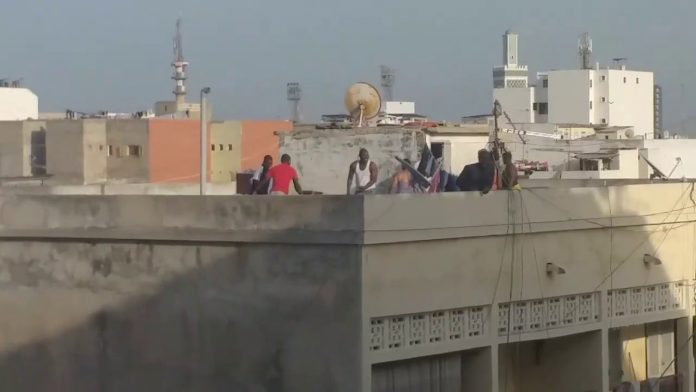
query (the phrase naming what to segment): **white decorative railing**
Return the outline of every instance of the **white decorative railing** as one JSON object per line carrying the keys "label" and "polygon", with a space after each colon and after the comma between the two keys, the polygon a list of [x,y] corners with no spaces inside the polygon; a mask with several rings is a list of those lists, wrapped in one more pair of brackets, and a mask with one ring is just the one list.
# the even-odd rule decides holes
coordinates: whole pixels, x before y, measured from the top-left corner
{"label": "white decorative railing", "polygon": [[[602,295],[599,291],[579,294],[501,303],[497,305],[497,333],[498,337],[527,334],[554,329],[583,326],[600,323],[603,316],[610,320],[645,316],[667,312],[686,311],[689,303],[688,295],[696,297],[696,288],[692,289],[688,280],[660,284],[608,290],[606,306],[602,309]],[[477,306],[374,318],[370,318],[370,328],[369,351],[374,352],[385,352],[445,343],[454,343],[489,337],[489,329],[496,327],[490,324],[492,306]]]}
{"label": "white decorative railing", "polygon": [[609,318],[616,318],[633,317],[669,311],[680,310],[686,310],[687,306],[688,281],[679,281],[675,282],[629,288],[608,290],[608,299],[607,310]]}
{"label": "white decorative railing", "polygon": [[468,307],[462,308],[405,315],[374,318],[370,320],[370,351],[383,351],[448,342],[455,342],[475,338],[484,337],[489,327],[489,319],[490,307]]}
{"label": "white decorative railing", "polygon": [[[536,332],[548,329],[574,326],[598,322],[600,321],[600,292],[590,293],[514,302],[510,303],[503,303],[498,305],[498,336],[504,336],[510,334],[516,334]],[[512,306],[512,314],[509,313]]]}

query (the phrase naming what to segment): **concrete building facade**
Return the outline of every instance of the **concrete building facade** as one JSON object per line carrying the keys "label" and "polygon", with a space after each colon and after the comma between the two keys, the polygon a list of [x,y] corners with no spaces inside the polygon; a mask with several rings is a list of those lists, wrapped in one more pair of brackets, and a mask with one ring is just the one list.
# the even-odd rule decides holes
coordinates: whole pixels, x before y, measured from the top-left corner
{"label": "concrete building facade", "polygon": [[293,164],[298,172],[303,189],[317,191],[327,194],[345,194],[347,177],[350,164],[357,159],[360,148],[366,148],[370,154],[370,159],[377,164],[379,172],[377,191],[385,194],[391,182],[391,178],[401,167],[394,157],[406,158],[415,163],[419,158],[421,150],[427,142],[427,136],[422,130],[396,127],[359,128],[339,130],[321,130],[312,128],[298,129],[292,132],[280,133],[280,153],[286,153],[291,156]]}
{"label": "concrete building facade", "polygon": [[602,126],[632,127],[635,133],[633,137],[650,139],[654,137],[655,117],[660,115],[654,100],[661,98],[654,85],[654,76],[652,72],[628,70],[625,65],[619,65],[615,68],[600,68],[598,64],[595,69],[577,69],[555,70],[538,74],[536,84],[529,87],[527,80],[527,68],[519,66],[516,61],[518,42],[517,34],[505,33],[503,45],[503,56],[506,62],[504,66],[494,68],[494,80],[493,99],[498,101],[507,115],[501,121],[515,125],[521,123],[549,123],[556,124],[569,123]]}
{"label": "concrete building facade", "polygon": [[56,183],[75,184],[84,184],[99,183],[107,181],[107,162],[109,146],[107,140],[106,120],[100,119],[74,121],[70,120],[46,121],[46,166],[47,174],[51,175],[51,181]]}
{"label": "concrete building facade", "polygon": [[210,140],[211,144],[210,155],[210,182],[217,183],[227,183],[236,181],[236,174],[241,172],[242,151],[242,123],[237,121],[224,121],[222,122],[213,122],[210,126]]}
{"label": "concrete building facade", "polygon": [[618,69],[596,69],[594,70],[566,70],[552,71],[548,73],[548,122],[553,123],[565,122],[595,124],[605,126],[629,126],[634,128],[636,138],[654,138],[654,86],[653,73]]}
{"label": "concrete building facade", "polygon": [[27,177],[43,175],[46,171],[45,131],[45,122],[41,121],[8,121],[4,122],[0,122],[0,178],[17,177]]}
{"label": "concrete building facade", "polygon": [[38,120],[38,96],[28,89],[17,87],[0,87],[0,121],[18,121],[31,119]]}
{"label": "concrete building facade", "polygon": [[[46,170],[52,184],[142,183],[191,183],[200,181],[200,122],[196,120],[150,119],[120,119],[116,120],[92,119],[88,120],[50,120],[45,122],[47,161]],[[209,126],[209,141],[208,180],[217,183],[233,182],[241,166],[242,142],[239,122],[212,122]]]}
{"label": "concrete building facade", "polygon": [[694,391],[693,323],[695,255],[693,183],[534,189],[512,192],[350,197],[214,197],[140,196],[118,197],[1,195],[0,231],[4,250],[0,265],[0,311],[14,316],[0,319],[3,341],[0,363],[0,386],[4,390],[48,390],[58,385],[67,390],[181,390],[386,391],[608,391],[624,383],[642,386],[640,390]]}
{"label": "concrete building facade", "polygon": [[107,176],[109,182],[148,182],[149,145],[148,141],[149,121],[145,120],[129,119],[122,120],[106,120],[107,144]]}
{"label": "concrete building facade", "polygon": [[440,127],[430,128],[426,130],[427,140],[431,150],[436,158],[443,158],[443,168],[453,174],[458,175],[463,170],[464,166],[478,161],[478,151],[487,147],[490,141],[492,128],[485,124],[479,125],[464,125],[453,127]]}
{"label": "concrete building facade", "polygon": [[[77,120],[59,119],[36,121],[0,122],[0,178],[49,175],[49,182],[57,184],[130,183],[190,183],[199,181],[200,161],[200,120],[186,119],[144,118],[140,119],[83,119]],[[279,160],[279,137],[274,133],[292,130],[293,124],[286,121],[212,121],[209,125],[209,153],[208,178],[210,182],[221,183],[235,182],[237,172],[257,168],[266,153]]]}
{"label": "concrete building facade", "polygon": [[242,153],[241,170],[256,170],[261,164],[265,155],[271,155],[275,162],[279,162],[280,156],[280,139],[279,135],[294,130],[294,125],[291,121],[283,120],[244,120],[242,123]]}

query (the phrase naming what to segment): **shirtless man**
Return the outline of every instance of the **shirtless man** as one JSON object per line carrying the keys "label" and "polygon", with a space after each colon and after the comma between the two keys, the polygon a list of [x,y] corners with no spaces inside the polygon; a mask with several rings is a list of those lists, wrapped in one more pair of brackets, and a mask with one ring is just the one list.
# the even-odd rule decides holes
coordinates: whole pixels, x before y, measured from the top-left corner
{"label": "shirtless man", "polygon": [[[414,193],[412,174],[406,165],[402,165],[400,171],[394,175],[392,183],[389,190],[389,193]],[[409,165],[411,164],[410,160],[404,159]]]}
{"label": "shirtless man", "polygon": [[[376,164],[369,159],[369,153],[365,148],[361,148],[359,152],[359,159],[350,164],[347,182],[347,194],[351,194],[351,188],[354,189],[354,194],[369,193],[373,193],[376,188],[376,184],[378,177],[378,168]],[[353,188],[353,179],[355,176],[355,187]]]}

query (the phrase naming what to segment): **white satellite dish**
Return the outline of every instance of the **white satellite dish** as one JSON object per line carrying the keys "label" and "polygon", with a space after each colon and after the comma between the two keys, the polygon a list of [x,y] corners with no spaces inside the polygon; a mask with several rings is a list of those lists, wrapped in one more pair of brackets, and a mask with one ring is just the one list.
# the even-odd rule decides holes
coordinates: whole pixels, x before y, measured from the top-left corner
{"label": "white satellite dish", "polygon": [[367,83],[361,82],[351,85],[348,89],[345,96],[345,106],[355,124],[360,127],[368,123],[368,120],[375,118],[379,113],[381,106],[381,97],[378,90],[373,86]]}
{"label": "white satellite dish", "polygon": [[625,131],[625,136],[628,138],[633,138],[635,135],[634,129],[630,128],[626,130]]}

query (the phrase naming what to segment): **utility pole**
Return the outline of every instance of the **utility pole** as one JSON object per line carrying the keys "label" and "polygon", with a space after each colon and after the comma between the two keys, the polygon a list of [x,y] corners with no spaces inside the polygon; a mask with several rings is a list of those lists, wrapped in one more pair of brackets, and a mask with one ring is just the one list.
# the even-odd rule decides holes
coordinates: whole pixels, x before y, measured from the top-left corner
{"label": "utility pole", "polygon": [[495,100],[493,109],[494,123],[494,131],[493,152],[493,156],[497,166],[500,167],[500,161],[502,157],[501,145],[499,137],[499,122],[498,120],[501,113],[501,106],[498,100]]}
{"label": "utility pole", "polygon": [[208,150],[207,131],[208,120],[207,117],[207,95],[211,92],[211,87],[206,87],[200,90],[200,111],[201,109],[200,118],[200,195],[206,195],[207,175],[207,154]]}

